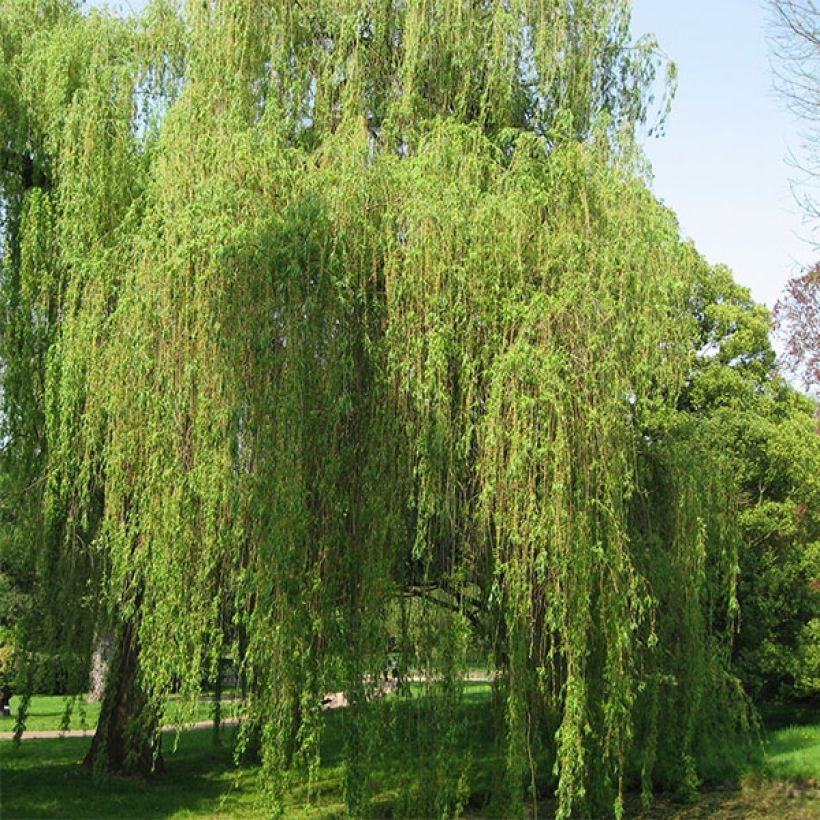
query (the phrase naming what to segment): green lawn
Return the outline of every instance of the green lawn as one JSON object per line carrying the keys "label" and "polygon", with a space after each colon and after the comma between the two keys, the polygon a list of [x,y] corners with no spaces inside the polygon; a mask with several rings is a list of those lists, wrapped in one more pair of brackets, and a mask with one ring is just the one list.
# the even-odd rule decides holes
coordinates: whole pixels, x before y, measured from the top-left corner
{"label": "green lawn", "polygon": [[[82,697],[74,698],[38,695],[31,698],[25,725],[27,731],[72,729],[94,730],[99,717],[100,703],[86,703]],[[210,720],[213,715],[213,702],[206,700],[193,704],[186,703],[176,698],[171,698],[166,707],[164,723],[174,725]],[[492,686],[483,680],[464,683],[464,700],[469,703],[488,697]],[[0,732],[13,732],[20,697],[12,697],[11,702],[12,718],[0,719]],[[222,701],[222,718],[227,719],[236,716],[239,701],[232,697]],[[414,696],[423,693],[425,686],[420,683],[410,683],[407,688]],[[392,700],[393,695],[387,695]]]}
{"label": "green lawn", "polygon": [[9,741],[0,741],[0,761],[2,765],[2,817],[7,818],[37,818],[140,817],[251,817],[257,815],[255,793],[257,770],[252,770],[237,783],[230,753],[227,748],[213,746],[211,732],[192,731],[181,734],[176,753],[165,753],[167,761],[166,772],[149,783],[133,780],[119,779],[97,782],[78,764],[88,747],[88,738],[71,738],[44,740],[28,739],[15,748]]}
{"label": "green lawn", "polygon": [[[166,772],[147,783],[117,778],[95,782],[79,764],[89,744],[89,738],[29,739],[16,746],[9,741],[0,741],[0,762],[3,774],[0,783],[0,812],[3,818],[40,818],[175,817],[244,818],[261,816],[264,812],[259,800],[260,766],[251,764],[240,771],[234,767],[231,749],[234,728],[223,728],[221,745],[215,746],[211,731],[190,731],[165,734],[163,749]],[[816,782],[820,777],[820,721],[812,724],[774,728],[765,734],[763,751],[749,764],[743,791],[706,793],[700,807],[683,808],[663,799],[655,805],[651,817],[696,817],[701,809],[720,813],[730,803],[733,812],[724,816],[814,817]],[[326,724],[322,739],[322,763],[312,787],[311,804],[307,806],[306,781],[297,775],[287,787],[285,806],[287,817],[337,817],[344,813],[342,794],[342,752],[345,709],[325,714]],[[461,739],[472,758],[477,789],[466,808],[471,816],[483,816],[482,784],[493,778],[492,744],[486,720],[486,686],[469,687],[470,726]],[[390,759],[394,751],[385,748],[382,768],[377,762],[372,773],[375,813],[387,816],[393,812],[392,802],[401,799],[404,780],[401,759]],[[41,720],[53,720],[58,711],[48,699],[39,700]],[[385,720],[402,720],[402,708],[385,703]],[[780,784],[782,780],[803,784],[797,799]],[[628,807],[640,807],[636,794],[627,802]]]}
{"label": "green lawn", "polygon": [[[16,746],[10,741],[0,741],[0,764],[3,774],[0,784],[0,815],[4,818],[55,818],[162,817],[251,818],[264,813],[259,799],[259,765],[251,765],[239,770],[235,767],[231,749],[234,730],[227,726],[221,731],[222,745],[214,745],[212,732],[195,730],[166,734],[163,741],[164,773],[147,782],[120,778],[95,781],[79,764],[89,745],[89,738],[29,739]],[[313,788],[316,805],[307,809],[303,782],[294,783],[286,800],[286,815],[300,817],[337,817],[344,809],[341,799],[340,735],[332,715],[323,747],[323,764]]]}
{"label": "green lawn", "polygon": [[764,777],[770,779],[793,780],[820,780],[820,722],[809,725],[791,726],[775,730],[767,734],[764,739],[765,754],[754,765],[754,770]]}
{"label": "green lawn", "polygon": [[[86,703],[83,697],[71,698],[60,696],[45,696],[39,695],[31,698],[25,725],[27,731],[74,729],[94,729],[99,717],[100,703]],[[164,722],[170,724],[198,722],[211,719],[213,710],[213,703],[209,701],[200,701],[194,705],[172,698],[167,704]],[[20,702],[20,697],[12,697],[11,702],[12,718],[0,718],[0,732],[13,732],[15,719]],[[228,700],[222,703],[223,717],[228,717],[235,712],[235,701]]]}
{"label": "green lawn", "polygon": [[[44,696],[40,695],[31,697],[25,729],[31,731],[64,729],[65,718],[68,717],[68,729],[93,729],[96,725],[99,715],[100,703],[85,703],[83,698],[66,698],[59,696]],[[0,719],[0,731],[13,731],[20,704],[20,698],[16,696],[11,699],[12,718]]]}

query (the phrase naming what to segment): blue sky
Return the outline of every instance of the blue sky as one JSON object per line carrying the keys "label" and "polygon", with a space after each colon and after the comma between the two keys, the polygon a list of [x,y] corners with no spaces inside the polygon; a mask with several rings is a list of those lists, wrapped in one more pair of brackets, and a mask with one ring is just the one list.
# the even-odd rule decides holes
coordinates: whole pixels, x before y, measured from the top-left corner
{"label": "blue sky", "polygon": [[788,180],[795,174],[785,161],[789,149],[798,150],[800,124],[786,110],[774,90],[766,34],[767,11],[763,0],[634,0],[633,33],[653,32],[664,50],[679,66],[679,84],[664,138],[647,140],[645,147],[654,169],[654,193],[677,213],[682,229],[709,261],[729,264],[739,282],[751,287],[755,299],[773,306],[786,280],[820,256],[805,240],[810,233],[792,196]]}
{"label": "blue sky", "polygon": [[[664,138],[647,140],[645,147],[654,169],[654,193],[677,213],[683,230],[710,262],[730,265],[738,281],[750,287],[755,298],[773,307],[787,279],[820,257],[805,240],[809,232],[790,191],[789,178],[794,174],[785,161],[789,148],[799,148],[799,125],[774,92],[765,29],[765,0],[634,0],[633,29],[635,36],[650,32],[656,35],[662,48],[679,66],[679,86]],[[113,0],[112,7],[135,11],[144,5],[143,0]]]}

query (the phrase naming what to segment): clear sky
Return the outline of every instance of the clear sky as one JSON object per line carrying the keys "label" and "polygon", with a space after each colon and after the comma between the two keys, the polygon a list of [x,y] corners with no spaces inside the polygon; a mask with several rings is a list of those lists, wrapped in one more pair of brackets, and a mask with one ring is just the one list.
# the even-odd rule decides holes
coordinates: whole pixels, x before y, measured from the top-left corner
{"label": "clear sky", "polygon": [[[654,192],[677,213],[683,230],[710,262],[730,265],[738,281],[750,287],[756,299],[773,307],[786,280],[820,257],[805,240],[809,233],[790,191],[789,180],[793,173],[785,161],[789,149],[799,147],[799,125],[774,92],[765,31],[766,13],[764,0],[633,0],[633,34],[655,33],[663,49],[679,66],[679,87],[663,138],[648,140],[645,147],[654,169]],[[144,0],[114,0],[108,5],[134,11],[144,7]],[[98,0],[86,5],[104,5]]]}
{"label": "clear sky", "polygon": [[645,147],[654,168],[654,192],[676,212],[683,229],[709,261],[729,264],[739,282],[750,287],[755,298],[772,307],[788,278],[820,257],[805,240],[810,233],[790,191],[789,180],[795,174],[785,161],[789,149],[799,149],[799,125],[774,91],[766,31],[767,12],[763,0],[634,0],[633,34],[654,33],[663,49],[679,66],[679,84],[664,138],[647,140]]}

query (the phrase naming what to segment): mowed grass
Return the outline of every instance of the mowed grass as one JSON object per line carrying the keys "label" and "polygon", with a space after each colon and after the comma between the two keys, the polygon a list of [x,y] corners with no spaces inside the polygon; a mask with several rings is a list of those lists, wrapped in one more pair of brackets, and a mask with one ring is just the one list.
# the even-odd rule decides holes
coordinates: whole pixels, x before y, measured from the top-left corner
{"label": "mowed grass", "polygon": [[[87,703],[82,695],[75,698],[60,696],[48,696],[38,695],[31,698],[25,724],[26,731],[60,731],[67,728],[71,730],[93,730],[98,722],[100,710],[100,703]],[[212,718],[214,706],[212,701],[202,700],[194,704],[185,702],[177,698],[173,698],[167,703],[163,722],[174,725],[208,720]],[[12,718],[0,718],[0,732],[10,732],[14,730],[15,719],[20,706],[21,698],[14,696],[10,702]],[[222,718],[231,717],[236,712],[236,701],[227,700],[222,703]]]}
{"label": "mowed grass", "polygon": [[[88,738],[30,739],[15,747],[10,741],[0,741],[0,815],[4,818],[172,817],[247,818],[265,816],[265,807],[259,796],[265,784],[258,764],[252,763],[238,770],[234,764],[232,748],[235,729],[226,726],[221,733],[221,745],[215,745],[210,730],[165,733],[163,743],[165,773],[146,782],[114,778],[96,781],[79,764],[90,742]],[[805,725],[783,726],[766,732],[761,752],[749,763],[742,791],[707,792],[700,804],[685,808],[661,798],[647,817],[725,816],[730,817],[814,817],[820,770],[820,720]],[[346,709],[324,714],[321,761],[308,797],[306,777],[295,772],[284,785],[286,817],[327,818],[343,816],[343,751]],[[498,761],[494,758],[487,685],[475,685],[467,690],[470,727],[461,738],[473,762],[472,780],[477,789],[465,807],[471,818],[499,814],[499,806],[490,812],[484,801]],[[414,768],[402,768],[415,752],[385,748],[382,766],[377,760],[371,773],[374,816],[390,816],[401,809],[400,796]],[[642,814],[637,793],[627,800],[628,816]],[[385,718],[401,719],[401,708],[385,702]],[[541,805],[538,815],[551,816],[554,800]],[[796,794],[789,783],[801,784]]]}
{"label": "mowed grass", "polygon": [[808,725],[791,726],[775,730],[767,734],[764,739],[764,755],[754,764],[754,770],[765,778],[771,779],[795,781],[820,781],[820,722]]}
{"label": "mowed grass", "polygon": [[[74,737],[23,740],[18,746],[7,740],[0,741],[0,815],[4,818],[147,818],[162,817],[255,818],[267,814],[261,799],[260,765],[252,764],[237,768],[233,756],[234,728],[227,726],[220,731],[220,743],[215,745],[213,733],[207,729],[165,733],[163,737],[164,772],[148,780],[117,778],[95,779],[80,763],[89,746],[89,737]],[[338,715],[328,715],[322,746],[322,766],[311,788],[311,805],[307,805],[306,779],[296,774],[286,786],[285,810],[288,817],[309,818],[337,817],[344,813],[342,798],[341,735]]]}
{"label": "mowed grass", "polygon": [[0,761],[3,771],[0,799],[4,818],[209,817],[252,817],[260,815],[255,795],[258,770],[251,770],[237,782],[230,750],[213,745],[210,733],[205,731],[189,731],[181,734],[176,752],[166,755],[166,773],[149,781],[117,779],[96,780],[79,764],[88,748],[88,738],[28,739],[15,748],[10,741],[0,741]]}

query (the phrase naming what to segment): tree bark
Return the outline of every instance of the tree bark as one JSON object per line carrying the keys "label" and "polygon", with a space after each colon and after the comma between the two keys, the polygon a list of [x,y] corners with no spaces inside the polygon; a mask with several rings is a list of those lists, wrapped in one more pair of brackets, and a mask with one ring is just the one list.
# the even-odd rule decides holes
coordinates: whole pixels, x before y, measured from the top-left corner
{"label": "tree bark", "polygon": [[103,697],[106,681],[114,650],[114,637],[109,629],[101,629],[96,632],[89,681],[89,688],[86,700],[90,703],[100,702]]}
{"label": "tree bark", "polygon": [[145,777],[162,770],[162,759],[160,753],[160,738],[157,713],[149,704],[139,678],[139,646],[136,624],[130,620],[120,628],[113,660],[109,669],[98,726],[83,764],[101,773]]}

